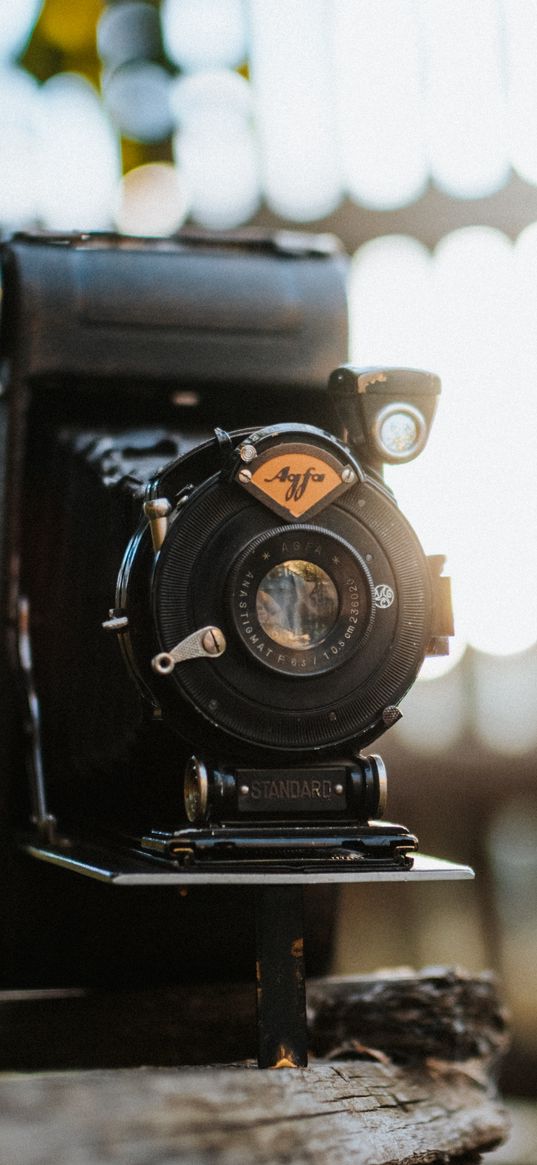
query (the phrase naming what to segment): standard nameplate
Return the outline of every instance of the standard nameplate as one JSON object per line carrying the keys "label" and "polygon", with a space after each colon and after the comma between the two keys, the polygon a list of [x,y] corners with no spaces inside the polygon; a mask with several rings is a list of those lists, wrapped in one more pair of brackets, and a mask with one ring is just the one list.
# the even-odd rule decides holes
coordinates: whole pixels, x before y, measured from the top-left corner
{"label": "standard nameplate", "polygon": [[237,772],[238,798],[238,808],[240,813],[283,815],[307,813],[343,812],[346,808],[345,776],[341,769],[293,770],[241,770]]}

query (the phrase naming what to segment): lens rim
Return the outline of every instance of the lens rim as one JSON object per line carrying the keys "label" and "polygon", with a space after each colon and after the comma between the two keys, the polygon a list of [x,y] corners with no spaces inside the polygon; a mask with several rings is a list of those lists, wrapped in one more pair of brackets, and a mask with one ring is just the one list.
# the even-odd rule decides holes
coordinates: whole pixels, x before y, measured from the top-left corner
{"label": "lens rim", "polygon": [[[258,664],[278,673],[302,680],[323,675],[345,664],[371,633],[375,612],[373,579],[365,562],[353,547],[332,530],[307,524],[271,528],[250,542],[232,565],[226,587],[226,597],[234,628],[243,646]],[[338,612],[335,622],[320,643],[302,648],[284,647],[271,639],[257,616],[256,601],[259,586],[266,574],[270,563],[274,567],[292,557],[312,562],[324,570],[336,587],[338,598]]]}

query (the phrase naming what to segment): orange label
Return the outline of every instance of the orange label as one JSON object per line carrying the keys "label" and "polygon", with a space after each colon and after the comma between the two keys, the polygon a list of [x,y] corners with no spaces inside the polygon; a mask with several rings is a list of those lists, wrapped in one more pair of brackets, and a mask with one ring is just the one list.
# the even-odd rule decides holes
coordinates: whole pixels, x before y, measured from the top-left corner
{"label": "orange label", "polygon": [[262,493],[293,517],[298,518],[316,506],[337,488],[341,488],[341,477],[331,465],[316,455],[308,452],[293,452],[280,453],[260,464],[253,472],[251,482]]}

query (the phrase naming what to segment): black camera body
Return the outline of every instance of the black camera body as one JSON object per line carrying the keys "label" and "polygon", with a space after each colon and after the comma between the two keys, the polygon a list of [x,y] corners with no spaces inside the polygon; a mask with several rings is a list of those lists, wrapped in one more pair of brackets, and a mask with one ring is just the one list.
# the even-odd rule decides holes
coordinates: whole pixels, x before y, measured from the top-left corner
{"label": "black camera body", "polygon": [[227,873],[328,870],[341,862],[380,869],[409,868],[417,840],[402,826],[381,822],[387,777],[380,757],[363,750],[399,718],[398,704],[414,681],[426,654],[443,652],[452,631],[448,581],[442,575],[443,558],[427,558],[381,475],[384,462],[411,460],[425,444],[440,386],[434,375],[406,369],[356,369],[346,364],[347,315],[345,259],[331,239],[281,234],[270,237],[185,235],[172,241],[98,236],[17,236],[4,246],[2,344],[10,402],[4,603],[11,663],[19,691],[11,735],[14,760],[25,758],[32,803],[19,793],[15,812],[37,855],[72,855],[81,839],[169,870]]}

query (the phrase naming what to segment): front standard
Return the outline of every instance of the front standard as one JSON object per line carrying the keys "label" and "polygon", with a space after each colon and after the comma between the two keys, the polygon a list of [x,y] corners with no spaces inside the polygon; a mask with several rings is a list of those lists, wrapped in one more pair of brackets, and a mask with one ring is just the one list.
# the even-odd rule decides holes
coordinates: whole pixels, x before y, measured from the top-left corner
{"label": "front standard", "polygon": [[[441,574],[443,559],[426,557],[415,535],[377,472],[359,459],[356,448],[312,425],[286,423],[230,434],[219,428],[211,440],[171,463],[145,484],[140,526],[126,548],[113,603],[102,627],[116,636],[150,718],[170,738],[193,747],[184,767],[181,809],[166,829],[152,828],[135,839],[140,848],[187,864],[209,862],[221,870],[233,862],[302,864],[336,861],[408,864],[416,841],[403,827],[378,823],[386,801],[386,773],[380,756],[364,754],[364,748],[399,719],[398,703],[411,686],[427,653],[443,651],[452,626],[447,581]],[[335,396],[341,380],[357,383],[363,372],[345,366],[331,378]],[[403,402],[394,450],[404,457],[410,444],[399,436],[409,414]],[[412,388],[436,388],[435,378],[415,371]],[[179,794],[177,747],[170,746],[175,785]],[[404,373],[386,370],[392,392]],[[396,430],[391,409],[390,431]]]}

